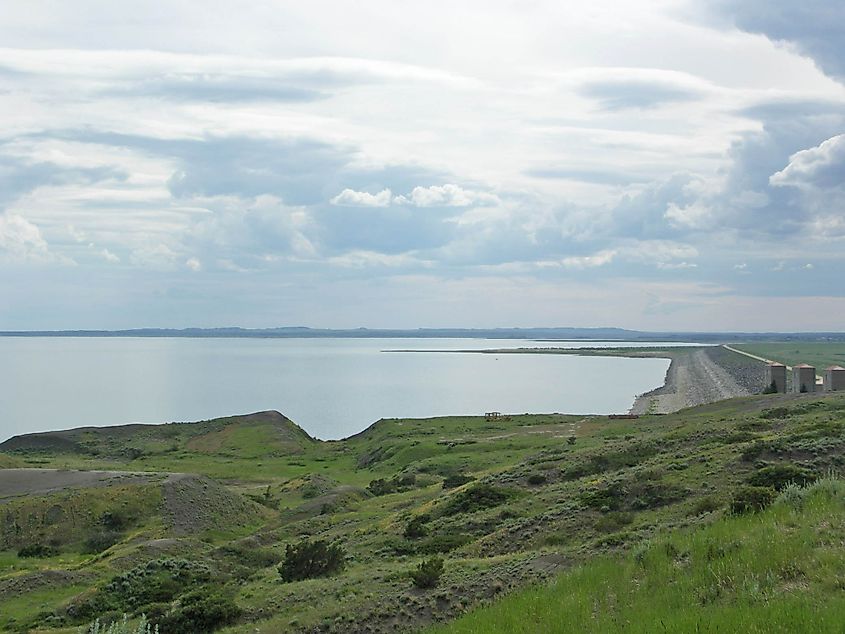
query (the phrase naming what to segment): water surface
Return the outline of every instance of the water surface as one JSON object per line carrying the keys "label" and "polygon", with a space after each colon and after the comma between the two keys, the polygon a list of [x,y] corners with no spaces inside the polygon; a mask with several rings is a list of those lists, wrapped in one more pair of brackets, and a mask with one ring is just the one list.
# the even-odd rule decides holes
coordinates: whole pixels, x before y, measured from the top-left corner
{"label": "water surface", "polygon": [[0,337],[0,440],[25,432],[142,422],[190,421],[270,409],[279,410],[316,437],[333,440],[359,432],[380,418],[480,414],[490,411],[515,412],[611,413],[627,411],[637,395],[662,384],[669,360],[506,354],[383,353],[388,349],[468,350],[489,348],[619,346],[621,342],[534,342],[523,340],[435,339],[237,339]]}

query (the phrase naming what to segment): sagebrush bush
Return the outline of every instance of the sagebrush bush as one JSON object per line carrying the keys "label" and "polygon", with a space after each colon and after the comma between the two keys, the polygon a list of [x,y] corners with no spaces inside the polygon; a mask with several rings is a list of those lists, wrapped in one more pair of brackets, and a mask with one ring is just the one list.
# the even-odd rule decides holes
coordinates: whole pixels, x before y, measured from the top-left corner
{"label": "sagebrush bush", "polygon": [[242,614],[242,610],[229,597],[213,592],[209,592],[204,589],[199,589],[181,597],[178,607],[159,620],[162,630],[167,634],[193,634],[211,632],[224,626],[234,623]]}
{"label": "sagebrush bush", "polygon": [[463,513],[469,513],[497,506],[505,502],[512,497],[512,491],[488,484],[479,483],[471,486],[453,496],[447,503],[444,509],[444,515]]}
{"label": "sagebrush bush", "polygon": [[95,620],[85,631],[85,634],[159,634],[159,629],[157,625],[153,628],[144,615],[142,615],[137,625],[130,625],[128,621],[128,616],[124,614],[122,621],[115,621],[107,625],[101,624],[100,619]]}
{"label": "sagebrush bush", "polygon": [[762,511],[770,505],[774,500],[776,496],[776,491],[768,487],[744,486],[735,491],[730,503],[730,511],[734,514],[739,514]]}
{"label": "sagebrush bush", "polygon": [[59,552],[57,548],[39,543],[25,546],[19,549],[16,555],[21,558],[44,558],[56,556]]}
{"label": "sagebrush bush", "polygon": [[278,568],[282,580],[288,582],[326,576],[342,571],[346,564],[346,551],[338,544],[333,544],[323,540],[314,541],[304,540],[296,544],[287,544],[285,552],[285,557],[282,563]]}
{"label": "sagebrush bush", "polygon": [[447,489],[456,488],[474,480],[473,477],[461,474],[448,475],[450,476],[445,477],[442,483],[442,488]]}
{"label": "sagebrush bush", "polygon": [[444,570],[444,562],[442,558],[438,557],[432,557],[421,562],[410,574],[413,584],[419,588],[426,589],[436,587]]}
{"label": "sagebrush bush", "polygon": [[753,486],[774,488],[779,491],[783,489],[788,485],[792,483],[796,484],[800,486],[804,486],[812,482],[816,479],[815,475],[803,469],[791,464],[778,464],[780,465],[767,466],[758,470],[748,478],[748,483]]}
{"label": "sagebrush bush", "polygon": [[428,532],[426,525],[431,519],[429,515],[425,514],[421,514],[411,519],[406,526],[403,534],[406,539],[418,539],[426,536]]}

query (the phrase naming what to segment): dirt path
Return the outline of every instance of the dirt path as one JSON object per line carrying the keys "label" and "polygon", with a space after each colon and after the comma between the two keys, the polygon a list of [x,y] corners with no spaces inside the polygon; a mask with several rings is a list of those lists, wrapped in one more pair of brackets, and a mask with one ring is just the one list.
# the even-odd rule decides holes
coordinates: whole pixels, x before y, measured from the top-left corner
{"label": "dirt path", "polygon": [[670,413],[685,408],[739,396],[749,395],[750,391],[736,382],[725,369],[714,363],[704,350],[672,352],[672,361],[668,370],[665,385],[639,396],[630,411],[635,414],[654,413]]}

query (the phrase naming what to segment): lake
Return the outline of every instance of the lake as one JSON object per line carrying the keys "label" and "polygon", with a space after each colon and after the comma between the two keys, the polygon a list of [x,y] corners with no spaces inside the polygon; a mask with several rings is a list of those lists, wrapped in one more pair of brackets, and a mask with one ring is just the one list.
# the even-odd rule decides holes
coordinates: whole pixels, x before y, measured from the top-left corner
{"label": "lake", "polygon": [[530,347],[620,346],[620,342],[534,342],[523,340],[439,339],[236,339],[0,337],[0,441],[21,433],[138,422],[154,423],[197,420],[269,409],[281,411],[315,437],[335,440],[361,431],[380,418],[483,414],[487,411],[509,412],[615,413],[627,411],[638,394],[662,385],[669,360],[536,355],[417,352],[382,352],[391,349],[455,350]]}

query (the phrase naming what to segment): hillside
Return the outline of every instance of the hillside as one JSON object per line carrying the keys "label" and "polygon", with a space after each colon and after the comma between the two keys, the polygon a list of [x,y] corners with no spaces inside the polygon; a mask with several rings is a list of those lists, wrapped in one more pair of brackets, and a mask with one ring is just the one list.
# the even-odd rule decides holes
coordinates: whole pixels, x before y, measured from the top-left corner
{"label": "hillside", "polygon": [[[3,451],[20,466],[129,472],[153,480],[137,487],[161,486],[177,473],[196,473],[177,508],[191,509],[206,490],[248,501],[256,509],[251,518],[227,525],[223,520],[243,517],[242,511],[226,513],[227,503],[213,506],[199,524],[178,529],[170,506],[146,492],[150,519],[128,529],[115,544],[92,556],[77,541],[62,541],[43,557],[19,557],[21,545],[38,545],[45,535],[27,528],[0,556],[6,566],[0,582],[19,589],[5,605],[17,621],[6,621],[9,631],[71,632],[96,616],[146,612],[165,625],[183,617],[197,593],[216,602],[228,632],[392,632],[452,619],[479,605],[610,554],[632,550],[671,531],[696,531],[721,522],[736,492],[745,486],[781,487],[787,479],[811,479],[841,466],[845,443],[845,394],[749,396],[663,415],[619,420],[600,416],[512,415],[494,420],[477,417],[381,420],[359,435],[333,443],[312,440],[277,412],[187,424],[121,427],[113,437],[109,429],[60,432],[54,446],[31,435],[4,442]],[[277,567],[287,548],[305,538],[326,540],[344,548],[347,564],[342,572],[317,579],[283,582]],[[415,588],[407,576],[423,559],[444,557],[444,570],[434,589]],[[125,575],[150,581],[161,592],[126,595],[116,591]],[[89,488],[87,507],[102,514],[100,495],[111,488]],[[35,571],[50,584],[31,586],[17,581]],[[50,495],[78,496],[78,491]]]}
{"label": "hillside", "polygon": [[845,569],[845,551],[840,547],[845,535],[845,480],[823,479],[804,488],[788,488],[767,511],[729,517],[695,530],[689,530],[647,542],[621,556],[602,556],[560,576],[550,585],[521,591],[488,608],[480,609],[448,626],[431,630],[431,634],[515,634],[587,632],[606,633],[693,632],[806,633],[841,632],[845,618],[845,596],[842,592],[841,570]]}

